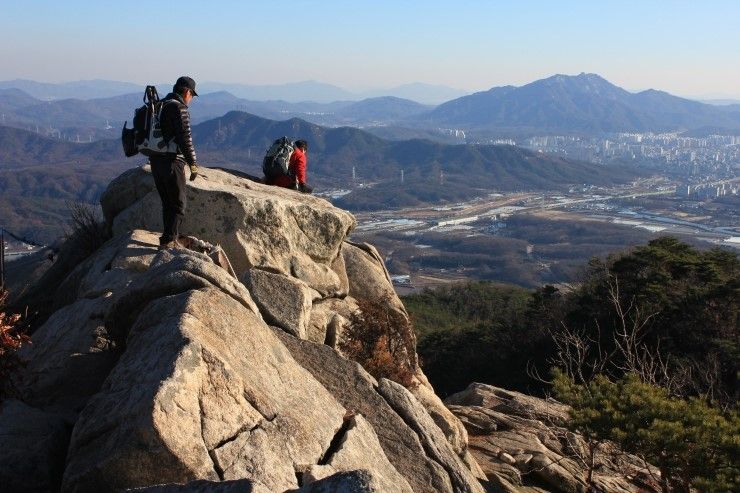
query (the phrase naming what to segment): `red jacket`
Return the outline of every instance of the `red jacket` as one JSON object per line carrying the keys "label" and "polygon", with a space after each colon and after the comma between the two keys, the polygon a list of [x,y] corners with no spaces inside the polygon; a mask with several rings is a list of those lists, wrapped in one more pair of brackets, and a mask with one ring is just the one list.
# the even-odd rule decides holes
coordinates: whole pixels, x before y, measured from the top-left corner
{"label": "red jacket", "polygon": [[294,186],[296,179],[299,184],[306,184],[306,170],[307,158],[305,153],[301,148],[296,147],[290,159],[289,166],[289,171],[292,176],[285,176],[285,175],[277,177],[271,184],[283,187],[290,188]]}

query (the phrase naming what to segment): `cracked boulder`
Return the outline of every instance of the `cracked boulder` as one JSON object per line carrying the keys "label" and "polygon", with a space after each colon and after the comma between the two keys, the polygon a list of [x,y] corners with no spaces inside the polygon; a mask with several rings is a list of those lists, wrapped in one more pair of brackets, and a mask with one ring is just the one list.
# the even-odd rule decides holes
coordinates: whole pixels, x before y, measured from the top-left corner
{"label": "cracked boulder", "polygon": [[[512,492],[527,491],[535,487],[546,487],[546,491],[561,493],[585,493],[590,490],[584,479],[588,476],[585,465],[591,461],[587,443],[584,438],[567,430],[564,426],[568,418],[568,406],[551,399],[542,399],[474,382],[465,390],[449,397],[446,401],[452,412],[461,419],[469,433],[469,449],[480,465],[490,485],[500,491]],[[620,493],[657,492],[661,490],[653,478],[660,476],[656,470],[648,471],[640,460],[604,444],[596,450],[593,486],[596,491]]]}
{"label": "cracked boulder", "polygon": [[298,365],[263,321],[243,304],[216,287],[205,287],[154,299],[141,307],[126,340],[126,350],[99,393],[88,402],[73,430],[63,488],[69,491],[111,490],[165,483],[184,483],[199,479],[215,481],[248,478],[259,481],[275,492],[298,487],[295,466],[317,464],[342,424],[345,410],[308,372]]}
{"label": "cracked boulder", "polygon": [[307,339],[307,331],[310,324],[312,304],[314,300],[319,298],[319,294],[298,279],[254,268],[246,271],[240,279],[247,288],[258,306],[266,322],[279,327],[291,334],[302,339]]}
{"label": "cracked boulder", "polygon": [[411,486],[389,461],[380,444],[377,436],[373,428],[361,414],[350,416],[346,425],[346,430],[330,456],[324,458],[321,464],[313,466],[303,475],[303,482],[306,484],[326,478],[338,472],[351,470],[359,464],[366,470],[372,474],[379,491],[388,492],[392,491],[400,493],[413,493]]}
{"label": "cracked boulder", "polygon": [[[347,289],[347,282],[342,263],[338,258],[343,241],[355,225],[355,219],[350,213],[334,207],[327,200],[279,187],[264,185],[221,170],[201,168],[197,180],[188,183],[187,192],[188,200],[187,209],[181,231],[222,246],[229,258],[237,275],[252,267],[257,267],[300,279],[324,296],[345,296]],[[137,228],[161,231],[161,206],[148,165],[127,171],[111,182],[101,198],[101,204],[107,221],[115,235]]]}
{"label": "cracked boulder", "polygon": [[[305,368],[347,409],[352,410],[359,415],[373,428],[381,448],[390,462],[416,493],[481,491],[477,480],[457,456],[451,446],[426,411],[407,390],[396,389],[397,394],[402,395],[407,405],[414,408],[414,413],[398,412],[405,407],[399,405],[397,410],[392,403],[399,399],[390,400],[381,395],[378,382],[357,363],[344,358],[336,351],[328,346],[298,339],[279,330],[275,331],[294,358]],[[428,431],[422,430],[423,425],[430,427]],[[386,382],[383,386],[397,386]]]}
{"label": "cracked boulder", "polygon": [[118,357],[117,348],[105,325],[105,319],[113,304],[125,291],[132,281],[148,268],[156,254],[157,236],[146,231],[135,231],[111,240],[71,272],[58,288],[54,297],[58,308],[45,323],[33,333],[33,344],[22,347],[18,355],[27,363],[16,377],[16,384],[24,401],[34,406],[74,415],[81,410],[89,397],[98,391],[105,377],[115,364]]}
{"label": "cracked boulder", "polygon": [[359,309],[356,302],[352,297],[346,297],[343,299],[331,298],[315,301],[312,306],[309,323],[307,329],[307,335],[306,339],[320,344],[324,344],[336,348],[342,334],[348,325],[352,313]]}

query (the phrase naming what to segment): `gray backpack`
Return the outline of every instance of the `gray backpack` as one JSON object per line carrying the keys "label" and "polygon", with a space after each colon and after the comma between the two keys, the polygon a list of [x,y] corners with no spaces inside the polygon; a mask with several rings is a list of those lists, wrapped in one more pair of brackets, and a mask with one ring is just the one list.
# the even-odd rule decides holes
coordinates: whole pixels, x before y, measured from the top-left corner
{"label": "gray backpack", "polygon": [[279,176],[291,176],[289,169],[290,159],[295,149],[293,141],[284,136],[274,141],[267,151],[263,161],[263,173],[268,180],[273,180]]}
{"label": "gray backpack", "polygon": [[125,156],[130,157],[139,153],[148,157],[169,154],[175,154],[179,151],[174,139],[166,140],[162,134],[160,123],[161,112],[166,102],[160,100],[155,86],[147,86],[145,90],[144,105],[134,111],[133,128],[128,130],[126,121],[122,133],[122,139]]}

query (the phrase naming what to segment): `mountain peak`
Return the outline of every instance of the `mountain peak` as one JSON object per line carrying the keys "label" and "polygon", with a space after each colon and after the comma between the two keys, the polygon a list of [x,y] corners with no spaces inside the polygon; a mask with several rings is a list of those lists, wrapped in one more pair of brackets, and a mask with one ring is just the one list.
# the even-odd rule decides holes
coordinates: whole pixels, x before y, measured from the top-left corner
{"label": "mountain peak", "polygon": [[547,83],[567,84],[572,86],[591,87],[606,86],[604,87],[618,88],[616,86],[597,74],[581,72],[580,74],[576,75],[556,74],[550,77],[536,81],[530,84]]}
{"label": "mountain peak", "polygon": [[632,93],[613,84],[597,74],[583,72],[577,75],[557,74],[516,88],[495,88],[447,102],[425,115],[427,119],[438,124],[451,125],[468,130],[475,129],[520,129],[565,132],[604,132],[685,130],[709,125],[730,128],[740,128],[740,117],[735,113],[723,111],[656,90]]}

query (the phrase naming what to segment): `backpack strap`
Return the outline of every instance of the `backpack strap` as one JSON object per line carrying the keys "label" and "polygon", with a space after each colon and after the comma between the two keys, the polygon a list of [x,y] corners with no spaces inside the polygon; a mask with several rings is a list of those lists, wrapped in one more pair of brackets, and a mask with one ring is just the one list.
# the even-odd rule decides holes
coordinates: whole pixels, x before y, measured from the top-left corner
{"label": "backpack strap", "polygon": [[[160,105],[159,110],[156,115],[157,120],[160,126],[160,130],[162,130],[161,126],[161,116],[165,106],[172,104],[179,106],[180,102],[175,99],[164,99],[166,100],[159,101]],[[175,135],[173,134],[170,138],[166,138],[163,130],[162,133],[162,137],[168,148],[175,140]],[[175,144],[176,148],[177,148],[175,152],[179,153],[180,151],[179,147]]]}

